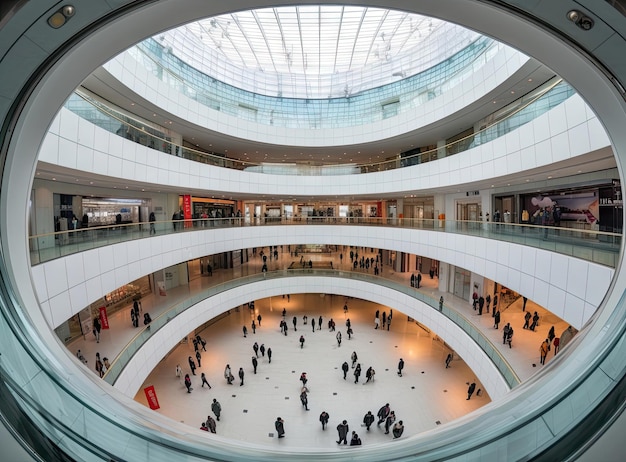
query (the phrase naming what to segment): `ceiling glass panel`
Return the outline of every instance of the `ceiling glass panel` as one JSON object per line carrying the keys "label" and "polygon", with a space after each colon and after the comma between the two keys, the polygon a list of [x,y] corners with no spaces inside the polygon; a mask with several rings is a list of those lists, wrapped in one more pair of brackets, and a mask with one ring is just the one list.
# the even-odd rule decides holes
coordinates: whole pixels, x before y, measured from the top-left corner
{"label": "ceiling glass panel", "polygon": [[420,72],[437,64],[461,49],[477,38],[478,34],[439,20],[399,11],[353,6],[329,5],[299,5],[238,12],[201,20],[159,35],[161,43],[184,61],[215,78],[250,91],[273,96],[308,98],[346,97],[356,92],[380,86]]}

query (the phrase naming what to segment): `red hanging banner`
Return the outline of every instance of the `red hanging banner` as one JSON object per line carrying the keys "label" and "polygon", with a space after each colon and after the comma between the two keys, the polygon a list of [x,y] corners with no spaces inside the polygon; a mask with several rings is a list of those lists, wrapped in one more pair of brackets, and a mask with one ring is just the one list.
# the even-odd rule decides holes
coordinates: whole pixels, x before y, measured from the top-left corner
{"label": "red hanging banner", "polygon": [[102,329],[109,329],[109,325],[106,307],[105,308],[104,306],[99,308],[99,316],[101,324]]}
{"label": "red hanging banner", "polygon": [[144,391],[149,405],[151,410],[156,410],[160,408],[156,394],[154,386],[149,386],[145,388],[144,387]]}
{"label": "red hanging banner", "polygon": [[183,217],[185,221],[185,228],[192,227],[192,222],[190,221],[192,218],[192,205],[191,196],[189,195],[183,195]]}

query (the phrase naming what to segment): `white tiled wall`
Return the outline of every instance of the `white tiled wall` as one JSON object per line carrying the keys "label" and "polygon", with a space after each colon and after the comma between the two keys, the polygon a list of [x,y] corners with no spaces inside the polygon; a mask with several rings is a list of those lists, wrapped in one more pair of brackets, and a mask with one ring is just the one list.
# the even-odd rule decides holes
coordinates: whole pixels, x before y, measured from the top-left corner
{"label": "white tiled wall", "polygon": [[287,290],[293,293],[333,293],[345,296],[363,298],[395,308],[407,314],[423,324],[429,326],[456,351],[476,374],[493,400],[505,395],[509,390],[500,373],[480,347],[473,341],[455,324],[437,311],[411,297],[388,288],[376,286],[360,281],[327,277],[296,277],[283,279],[270,279],[266,281],[250,284],[224,292],[189,308],[168,323],[147,341],[140,351],[132,358],[114,386],[130,397],[133,397],[145,379],[162,358],[189,332],[189,326],[200,325],[217,315],[235,306],[240,305],[252,299],[258,299],[282,294]]}
{"label": "white tiled wall", "polygon": [[185,261],[221,252],[253,247],[307,243],[349,245],[388,249],[425,256],[464,268],[498,282],[540,304],[579,329],[591,316],[606,293],[614,273],[611,268],[544,250],[476,237],[432,231],[375,227],[310,225],[232,228],[193,231],[126,242],[88,251],[43,263],[32,268],[33,283],[43,310],[45,301],[48,311],[43,314],[53,328],[94,301],[122,285],[163,268]]}

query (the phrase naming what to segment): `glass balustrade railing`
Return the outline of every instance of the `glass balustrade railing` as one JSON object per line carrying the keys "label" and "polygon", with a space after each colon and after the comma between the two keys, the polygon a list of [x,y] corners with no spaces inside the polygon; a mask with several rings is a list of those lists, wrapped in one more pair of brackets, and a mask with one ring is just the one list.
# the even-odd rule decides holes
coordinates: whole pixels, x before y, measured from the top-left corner
{"label": "glass balustrade railing", "polygon": [[[170,88],[190,99],[213,110],[256,123],[280,128],[313,130],[346,128],[374,123],[410,111],[451,90],[486,64],[505,46],[487,37],[479,36],[458,52],[437,64],[415,75],[405,76],[399,73],[395,82],[390,83],[352,93],[346,84],[339,97],[333,95],[326,98],[308,98],[286,97],[279,91],[271,96],[258,92],[241,89],[201,72],[173,53],[156,40],[148,39],[135,45],[127,51],[143,68]],[[303,82],[303,92],[307,84]],[[194,62],[194,58],[186,60]]]}
{"label": "glass balustrade railing", "polygon": [[[283,269],[234,279],[209,288],[195,294],[184,301],[173,306],[154,319],[150,324],[150,328],[144,327],[123,349],[114,359],[104,377],[105,381],[113,385],[133,356],[141,349],[145,342],[179,314],[200,302],[221,293],[256,282],[273,279],[292,277],[305,277],[309,276],[339,278],[362,281],[379,285],[402,293],[424,303],[434,309],[439,311],[439,300],[397,282],[377,276],[371,276],[361,273],[337,270],[305,269]],[[520,383],[520,379],[510,365],[490,340],[465,317],[461,313],[443,304],[441,312],[466,333],[485,353],[503,376],[509,388],[513,388]]]}
{"label": "glass balustrade railing", "polygon": [[[489,142],[514,130],[538,117],[563,102],[575,93],[571,86],[558,78],[545,85],[545,91],[538,92],[535,97],[528,100],[522,97],[515,103],[519,106],[505,117],[472,134],[440,147],[409,155],[401,154],[393,159],[374,163],[354,164],[334,164],[324,165],[324,169],[292,168],[294,169],[272,170],[272,174],[307,175],[325,175],[369,173],[396,169],[433,161],[438,158],[460,153]],[[196,150],[172,143],[167,135],[154,128],[147,128],[145,123],[123,114],[84,94],[77,91],[66,102],[65,107],[82,118],[109,132],[156,150],[192,161],[220,167],[241,170],[252,168],[262,173],[262,164],[231,159],[223,155]]]}
{"label": "glass balustrade railing", "polygon": [[29,236],[29,246],[32,266],[41,263],[76,253],[96,248],[133,240],[182,232],[226,228],[256,226],[292,226],[315,225],[376,226],[415,229],[466,235],[509,242],[555,252],[615,268],[618,262],[622,238],[622,234],[580,229],[521,224],[431,219],[305,217],[296,219],[274,218],[259,218],[252,220],[243,218],[201,219],[135,223],[95,227]]}

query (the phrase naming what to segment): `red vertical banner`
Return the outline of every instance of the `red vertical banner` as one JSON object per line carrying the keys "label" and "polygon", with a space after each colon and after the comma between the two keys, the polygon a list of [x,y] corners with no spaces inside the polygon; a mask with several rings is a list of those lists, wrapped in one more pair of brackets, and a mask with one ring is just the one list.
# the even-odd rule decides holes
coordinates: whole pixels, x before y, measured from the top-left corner
{"label": "red vertical banner", "polygon": [[156,410],[160,408],[156,394],[154,386],[149,386],[145,388],[144,387],[144,391],[149,405],[151,410]]}
{"label": "red vertical banner", "polygon": [[380,218],[381,217],[383,217],[383,203],[382,201],[378,201],[377,204],[377,214],[376,216]]}
{"label": "red vertical banner", "polygon": [[109,329],[109,325],[106,307],[103,306],[99,308],[99,316],[101,324],[102,329]]}
{"label": "red vertical banner", "polygon": [[191,196],[189,195],[183,195],[183,212],[184,216],[183,217],[185,220],[185,228],[190,227],[192,227],[192,222],[188,220],[192,220],[192,205]]}

